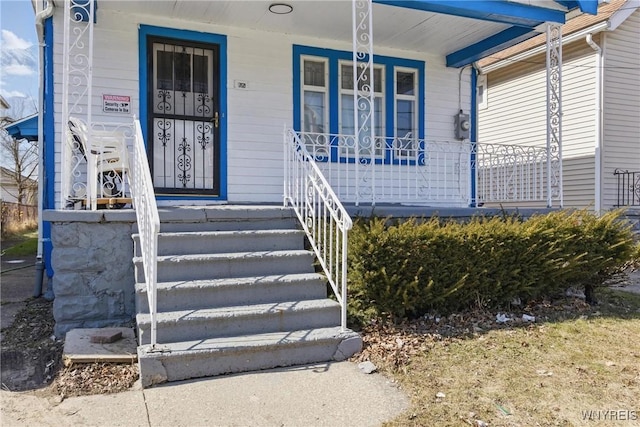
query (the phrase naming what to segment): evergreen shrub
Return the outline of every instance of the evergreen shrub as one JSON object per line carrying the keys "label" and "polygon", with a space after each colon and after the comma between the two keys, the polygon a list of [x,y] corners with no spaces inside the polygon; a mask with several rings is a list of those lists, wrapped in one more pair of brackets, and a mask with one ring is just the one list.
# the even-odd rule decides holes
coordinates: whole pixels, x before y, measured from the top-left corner
{"label": "evergreen shrub", "polygon": [[395,318],[418,317],[432,311],[443,313],[468,309],[479,305],[485,307],[504,307],[516,298],[523,300],[558,296],[571,286],[600,286],[621,265],[631,259],[635,250],[631,229],[620,219],[621,211],[614,211],[598,217],[584,210],[576,211],[559,211],[522,220],[514,217],[478,217],[464,224],[435,218],[421,221],[411,220],[389,225],[389,219],[375,218],[357,220],[349,236],[349,308],[352,319],[357,321],[376,316],[391,316]]}

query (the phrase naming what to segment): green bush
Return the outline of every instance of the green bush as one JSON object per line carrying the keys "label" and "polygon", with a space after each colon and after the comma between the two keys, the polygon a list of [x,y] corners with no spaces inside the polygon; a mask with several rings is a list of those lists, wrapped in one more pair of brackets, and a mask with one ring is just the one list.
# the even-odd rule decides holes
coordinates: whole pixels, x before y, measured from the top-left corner
{"label": "green bush", "polygon": [[388,315],[398,318],[419,316],[433,310],[443,313],[479,306],[500,307],[510,303],[516,297],[523,299],[555,296],[571,286],[588,285],[601,285],[618,266],[631,258],[634,248],[631,230],[619,220],[621,212],[617,211],[598,217],[585,211],[560,211],[523,220],[516,218],[476,218],[465,224],[435,218],[421,222],[413,220],[391,225],[388,220],[377,218],[357,221],[349,237],[349,308],[352,318]]}

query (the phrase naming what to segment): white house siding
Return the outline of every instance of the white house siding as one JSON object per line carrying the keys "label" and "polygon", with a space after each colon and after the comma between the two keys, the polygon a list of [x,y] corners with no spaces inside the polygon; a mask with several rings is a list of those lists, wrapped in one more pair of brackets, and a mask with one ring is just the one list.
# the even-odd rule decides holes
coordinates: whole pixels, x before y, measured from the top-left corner
{"label": "white house siding", "polygon": [[606,34],[604,41],[604,91],[603,168],[602,172],[603,182],[603,207],[608,208],[616,205],[616,178],[613,174],[616,168],[633,171],[640,171],[640,11],[636,11],[614,31]]}
{"label": "white house siding", "polygon": [[[594,205],[595,189],[594,161],[596,124],[595,93],[595,60],[594,51],[581,39],[563,47],[562,99],[563,103],[562,130],[563,151],[564,205],[568,207],[586,207]],[[480,143],[517,144],[546,147],[546,61],[544,53],[493,71],[487,75],[487,108],[478,110],[478,139]]]}
{"label": "white house siding", "polygon": [[[129,120],[131,116],[104,115],[101,110],[102,94],[129,95],[132,100],[132,112],[139,113],[138,74],[138,25],[149,25],[227,35],[227,96],[228,100],[227,177],[228,202],[281,202],[283,185],[283,157],[282,134],[285,125],[291,126],[293,114],[292,96],[292,44],[351,51],[351,43],[305,37],[183,21],[157,16],[127,15],[103,9],[98,9],[98,22],[95,28],[93,99],[93,121]],[[425,137],[432,140],[453,140],[453,115],[458,111],[458,70],[446,68],[444,58],[423,53],[376,47],[375,53],[395,57],[421,60],[426,62]],[[58,8],[55,18],[55,57],[56,81],[55,85],[56,137],[60,142],[60,123],[62,80],[63,23],[61,10]],[[470,72],[464,71],[462,85],[462,108],[467,112],[470,108]],[[60,201],[60,144],[56,148],[56,198]],[[234,79],[248,82],[248,89],[234,89]]]}

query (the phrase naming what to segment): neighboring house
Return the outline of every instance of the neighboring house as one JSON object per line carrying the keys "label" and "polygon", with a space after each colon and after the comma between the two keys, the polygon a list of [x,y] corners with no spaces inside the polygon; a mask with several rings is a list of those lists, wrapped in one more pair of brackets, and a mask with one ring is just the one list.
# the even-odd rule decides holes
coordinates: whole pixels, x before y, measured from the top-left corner
{"label": "neighboring house", "polygon": [[[49,1],[36,17],[43,44],[43,141],[45,220],[51,224],[52,253],[46,256],[55,294],[54,309],[57,336],[73,328],[125,324],[136,316],[142,384],[345,357],[360,349],[360,338],[346,328],[346,236],[351,223],[347,209],[417,206],[459,210],[473,215],[476,202],[475,174],[492,150],[476,140],[476,73],[471,63],[550,28],[550,56],[557,57],[559,45],[557,30],[571,8],[594,14],[598,1],[330,1],[297,0],[284,3],[257,1],[143,1]],[[558,159],[550,158],[552,178],[538,199],[557,207],[561,188]],[[336,295],[337,302],[326,298],[327,281]],[[319,276],[314,269],[314,256],[327,276]],[[156,204],[159,205],[160,234],[156,237]],[[557,120],[541,118],[557,131]],[[305,251],[304,234],[315,252]],[[126,209],[96,210],[106,206]]]}
{"label": "neighboring house", "polygon": [[[37,114],[17,120],[7,118],[2,130],[7,132],[8,136],[17,140],[37,141],[37,121],[38,117]],[[2,167],[2,201],[14,203],[17,202],[18,189],[15,178],[10,177],[15,174],[12,170]],[[27,187],[26,196],[23,200],[23,204],[32,205],[37,205],[37,195],[38,181],[31,178],[25,177]],[[23,164],[22,166],[31,170],[36,164]],[[25,158],[24,162],[28,163],[31,156]],[[15,166],[9,164],[10,167]]]}
{"label": "neighboring house", "polygon": [[0,109],[10,109],[10,105],[2,95],[0,95]]}
{"label": "neighboring house", "polygon": [[[17,203],[18,188],[14,177],[15,173],[12,171],[4,167],[0,167],[0,200],[7,203]],[[22,204],[27,205],[35,205],[36,203],[37,181],[29,178],[22,178],[26,181],[27,189]]]}
{"label": "neighboring house", "polygon": [[4,127],[14,121],[14,119],[9,116],[5,116],[5,111],[1,111],[4,110],[8,110],[12,107],[10,105],[2,95],[0,95],[0,127]]}
{"label": "neighboring house", "polygon": [[[568,20],[563,27],[562,120],[562,143],[564,198],[564,207],[588,208],[603,211],[621,205],[640,205],[640,3],[636,0],[612,0],[600,4],[597,15],[580,15]],[[544,146],[546,142],[546,130],[544,120],[547,109],[545,101],[546,84],[545,38],[537,36],[479,61],[479,86],[481,95],[478,112],[478,140],[484,143],[512,144],[516,143],[528,146]],[[631,174],[621,174],[625,170]]]}

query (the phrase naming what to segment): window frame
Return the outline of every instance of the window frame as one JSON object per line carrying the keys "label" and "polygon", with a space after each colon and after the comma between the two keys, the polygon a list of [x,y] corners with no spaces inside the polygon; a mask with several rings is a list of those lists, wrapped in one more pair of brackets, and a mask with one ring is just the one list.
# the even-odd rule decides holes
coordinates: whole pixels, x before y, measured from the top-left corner
{"label": "window frame", "polygon": [[[425,61],[377,55],[373,56],[374,67],[382,69],[383,76],[382,93],[383,137],[385,147],[384,156],[375,157],[375,164],[392,164],[396,165],[421,164],[420,159],[423,154],[424,147],[420,146],[415,158],[393,156],[393,150],[389,149],[395,139],[396,89],[396,68],[413,70],[417,77],[417,92],[416,96],[417,108],[417,139],[423,140],[426,119],[425,110]],[[326,133],[334,135],[340,134],[341,124],[341,84],[340,63],[353,63],[352,52],[298,45],[293,45],[293,126],[295,131],[301,131],[303,122],[301,111],[303,103],[304,90],[301,84],[303,76],[303,58],[323,58],[327,60],[328,66],[328,102],[327,107],[328,127]],[[341,156],[338,152],[337,141],[332,141],[331,154],[326,161],[344,163],[355,163],[355,156]],[[361,161],[370,162],[372,159],[361,159]]]}
{"label": "window frame", "polygon": [[[308,92],[323,93],[324,112],[322,126],[325,131],[320,133],[326,133],[326,129],[329,129],[329,116],[330,112],[329,99],[329,85],[330,74],[328,68],[328,59],[325,58],[307,55],[303,55],[300,59],[301,66],[300,69],[300,76],[299,76],[301,84],[300,97],[300,105],[305,106],[305,93]],[[304,75],[305,73],[304,62],[308,60],[315,62],[322,62],[324,65],[324,76],[325,82],[324,86],[306,85]],[[304,129],[306,123],[304,119],[305,115],[303,113],[300,125],[300,129]]]}
{"label": "window frame", "polygon": [[[405,163],[414,159],[420,154],[416,151],[415,155],[401,153],[407,148],[403,147],[397,147],[394,145],[411,133],[409,140],[411,141],[411,151],[420,149],[416,145],[421,138],[417,137],[418,131],[418,127],[416,121],[418,118],[416,114],[412,114],[411,130],[403,135],[398,133],[398,110],[397,106],[400,101],[408,101],[412,103],[412,107],[416,112],[418,109],[418,81],[417,70],[412,68],[396,66],[394,69],[394,90],[393,94],[394,102],[394,107],[396,108],[393,135],[393,141],[392,154],[394,161]],[[414,94],[410,95],[402,94],[398,93],[398,73],[414,74],[413,90]]]}

